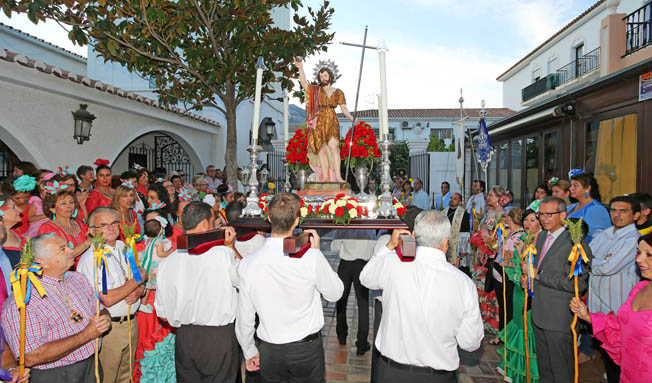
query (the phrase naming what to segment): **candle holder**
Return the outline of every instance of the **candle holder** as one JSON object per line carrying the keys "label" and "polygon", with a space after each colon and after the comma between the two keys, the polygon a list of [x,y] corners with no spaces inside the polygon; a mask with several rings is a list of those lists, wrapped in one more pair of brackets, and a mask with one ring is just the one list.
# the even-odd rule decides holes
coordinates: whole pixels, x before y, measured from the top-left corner
{"label": "candle holder", "polygon": [[290,174],[289,165],[286,159],[283,160],[284,164],[284,172],[285,176],[284,185],[284,191],[287,193],[291,193],[292,189],[292,186],[290,180]]}
{"label": "candle holder", "polygon": [[397,218],[398,216],[393,203],[393,197],[390,191],[392,182],[390,172],[391,162],[389,158],[390,156],[390,150],[393,143],[386,137],[380,144],[382,156],[381,165],[381,181],[380,188],[382,192],[380,199],[380,203],[377,211],[379,216],[387,218]]}
{"label": "candle holder", "polygon": [[262,215],[262,210],[259,206],[259,198],[257,192],[257,188],[259,184],[257,178],[257,161],[258,153],[262,151],[262,147],[258,145],[256,141],[254,140],[253,144],[248,147],[247,150],[250,154],[251,163],[249,167],[249,180],[248,184],[250,192],[247,198],[247,205],[243,211],[241,216],[248,217],[257,217]]}

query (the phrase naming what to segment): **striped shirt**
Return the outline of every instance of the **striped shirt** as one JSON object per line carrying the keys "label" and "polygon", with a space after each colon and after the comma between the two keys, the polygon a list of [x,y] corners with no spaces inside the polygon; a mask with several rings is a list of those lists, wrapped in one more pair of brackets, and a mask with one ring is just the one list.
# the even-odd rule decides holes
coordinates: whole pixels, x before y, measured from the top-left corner
{"label": "striped shirt", "polygon": [[590,312],[600,312],[604,313],[617,312],[620,307],[626,301],[631,290],[640,280],[636,272],[636,257],[639,234],[634,224],[631,224],[614,232],[614,225],[597,234],[589,244],[593,255],[589,280],[589,294],[588,307]]}
{"label": "striped shirt", "polygon": [[[77,272],[67,272],[63,281],[45,275],[40,278],[41,284],[48,294],[42,298],[32,286],[31,299],[27,305],[26,316],[26,330],[25,353],[28,354],[50,342],[63,339],[80,333],[90,323],[90,319],[96,312],[94,290],[84,275]],[[1,323],[4,330],[7,342],[14,355],[19,355],[20,314],[13,299],[7,299],[2,308]],[[43,370],[70,365],[88,358],[95,353],[95,341],[90,341],[69,354],[60,359],[53,362],[34,366],[35,369]],[[71,312],[64,298],[68,297],[74,310],[83,316],[81,323],[76,323],[71,320]]]}

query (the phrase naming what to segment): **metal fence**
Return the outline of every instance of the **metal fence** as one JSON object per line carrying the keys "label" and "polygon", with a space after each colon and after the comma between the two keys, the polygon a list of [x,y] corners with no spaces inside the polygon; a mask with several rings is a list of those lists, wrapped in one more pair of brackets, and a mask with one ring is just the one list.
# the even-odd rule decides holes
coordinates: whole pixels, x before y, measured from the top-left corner
{"label": "metal fence", "polygon": [[[425,188],[429,187],[430,183],[430,157],[428,152],[425,151],[409,156],[409,167],[408,171],[409,177],[414,179],[418,178],[421,179],[424,187]],[[430,192],[429,189],[425,191]]]}
{"label": "metal fence", "polygon": [[652,3],[648,3],[633,12],[624,18],[626,22],[626,56],[651,44],[652,44]]}
{"label": "metal fence", "polygon": [[14,153],[11,150],[4,142],[0,141],[0,180],[4,180],[4,179],[12,174],[14,166],[18,160]]}
{"label": "metal fence", "polygon": [[276,151],[278,152],[267,152],[267,164],[269,169],[270,175],[270,182],[274,182],[277,191],[284,191],[285,173],[285,169],[284,165],[285,153]]}
{"label": "metal fence", "polygon": [[557,70],[557,86],[561,85],[599,68],[600,66],[600,49],[599,47]]}

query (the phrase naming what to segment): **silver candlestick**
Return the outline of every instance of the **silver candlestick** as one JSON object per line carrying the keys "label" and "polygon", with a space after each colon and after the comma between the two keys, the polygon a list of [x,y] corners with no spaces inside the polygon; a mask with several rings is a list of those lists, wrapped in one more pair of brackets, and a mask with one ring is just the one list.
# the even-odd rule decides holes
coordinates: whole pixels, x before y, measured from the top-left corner
{"label": "silver candlestick", "polygon": [[259,184],[257,178],[257,159],[258,153],[262,151],[262,147],[258,145],[254,139],[254,143],[247,148],[247,150],[250,154],[251,163],[249,167],[250,168],[248,184],[250,192],[247,198],[247,205],[243,211],[242,216],[258,217],[262,215],[262,210],[259,206],[259,198],[257,194],[257,188]]}
{"label": "silver candlestick", "polygon": [[390,156],[390,150],[393,143],[385,136],[385,140],[381,141],[380,146],[382,155],[381,166],[381,181],[380,188],[382,193],[380,197],[380,204],[378,208],[378,216],[389,218],[394,218],[398,217],[396,210],[393,204],[393,197],[390,191],[392,182],[390,172],[391,162],[389,158]]}
{"label": "silver candlestick", "polygon": [[284,161],[284,172],[285,176],[284,185],[284,191],[287,193],[291,193],[292,189],[292,186],[290,180],[290,171],[288,162],[284,158],[283,163]]}

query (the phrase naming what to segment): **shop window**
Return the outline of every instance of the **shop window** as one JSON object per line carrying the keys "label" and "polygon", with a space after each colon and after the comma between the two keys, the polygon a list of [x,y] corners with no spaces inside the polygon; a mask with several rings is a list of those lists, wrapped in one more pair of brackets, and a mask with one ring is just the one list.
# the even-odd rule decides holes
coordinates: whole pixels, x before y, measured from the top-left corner
{"label": "shop window", "polygon": [[544,134],[544,180],[548,180],[552,177],[564,178],[561,174],[561,143],[559,130],[550,133]]}
{"label": "shop window", "polygon": [[488,166],[488,183],[486,186],[488,191],[492,186],[497,185],[497,170],[496,172],[497,166],[497,162],[495,158],[496,157],[494,157]]}
{"label": "shop window", "polygon": [[509,146],[507,142],[503,143],[498,143],[497,147],[499,151],[498,164],[498,181],[500,185],[506,188],[509,188],[508,181],[508,163],[509,149],[508,151]]}
{"label": "shop window", "polygon": [[586,133],[585,170],[594,174],[599,186],[603,204],[607,203],[612,197],[635,192],[636,190],[637,155],[637,113],[600,121],[593,121],[588,124]]}
{"label": "shop window", "polygon": [[511,191],[513,192],[514,196],[513,206],[521,206],[522,196],[521,184],[522,178],[522,139],[512,140],[511,147],[511,170],[512,174],[511,181]]}
{"label": "shop window", "polygon": [[540,177],[539,174],[539,151],[540,137],[530,137],[526,139],[526,152],[525,175],[526,180],[525,185],[525,190],[523,196],[525,204],[529,204],[533,198],[534,192],[539,182]]}

